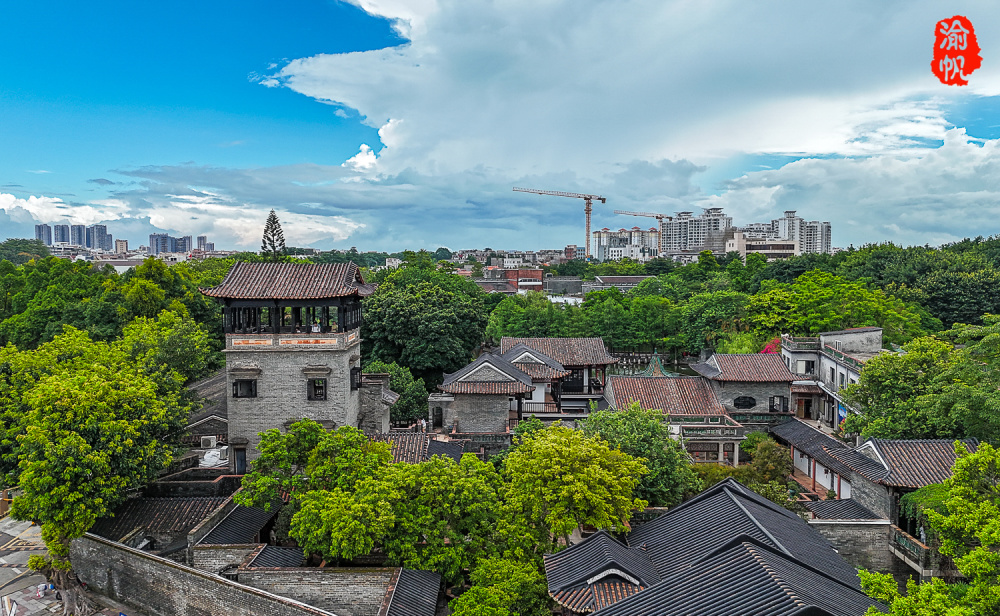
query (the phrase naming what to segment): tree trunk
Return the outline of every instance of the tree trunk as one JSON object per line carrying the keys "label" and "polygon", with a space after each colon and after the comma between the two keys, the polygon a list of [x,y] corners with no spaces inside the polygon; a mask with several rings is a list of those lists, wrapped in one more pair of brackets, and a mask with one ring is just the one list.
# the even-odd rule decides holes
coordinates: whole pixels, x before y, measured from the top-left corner
{"label": "tree trunk", "polygon": [[62,597],[63,607],[63,616],[88,616],[96,611],[96,606],[90,598],[86,589],[79,581],[75,574],[71,571],[55,569],[50,569],[46,576],[60,593]]}

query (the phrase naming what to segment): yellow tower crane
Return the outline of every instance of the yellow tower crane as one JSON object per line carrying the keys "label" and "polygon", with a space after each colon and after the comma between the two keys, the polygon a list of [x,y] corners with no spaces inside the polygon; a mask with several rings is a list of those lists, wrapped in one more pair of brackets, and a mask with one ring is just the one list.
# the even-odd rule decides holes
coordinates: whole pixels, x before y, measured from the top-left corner
{"label": "yellow tower crane", "polygon": [[586,231],[586,240],[585,244],[586,250],[586,259],[589,261],[591,257],[591,252],[590,248],[591,240],[591,224],[592,200],[598,200],[606,204],[606,198],[597,195],[535,189],[514,187],[513,191],[545,195],[551,195],[584,199],[585,205]]}

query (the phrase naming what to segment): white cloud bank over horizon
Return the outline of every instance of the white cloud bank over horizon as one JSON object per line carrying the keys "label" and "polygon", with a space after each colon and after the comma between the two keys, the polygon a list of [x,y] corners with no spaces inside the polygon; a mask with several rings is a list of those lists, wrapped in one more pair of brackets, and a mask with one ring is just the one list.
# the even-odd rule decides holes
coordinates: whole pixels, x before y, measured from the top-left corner
{"label": "white cloud bank over horizon", "polygon": [[[338,165],[303,164],[246,169],[192,165],[153,165],[116,171],[134,181],[128,188],[109,187],[109,199],[71,206],[124,219],[143,219],[160,228],[210,235],[221,245],[255,248],[267,209],[277,208],[289,243],[386,249],[470,245],[518,248],[558,247],[583,241],[582,205],[575,200],[510,193],[513,185],[604,194],[608,206],[595,208],[595,228],[647,226],[654,221],[610,214],[615,209],[669,212],[720,205],[740,224],[768,220],[787,208],[833,224],[835,246],[882,241],[932,245],[995,231],[981,224],[1000,213],[998,140],[972,140],[948,121],[948,111],[958,104],[1000,94],[1000,63],[987,61],[963,89],[940,86],[929,70],[934,22],[958,12],[971,17],[986,55],[1000,28],[1000,13],[990,1],[957,2],[944,11],[932,0],[877,4],[855,0],[829,5],[777,2],[624,0],[620,3],[504,0],[350,0],[371,14],[391,20],[409,42],[393,48],[295,59],[273,69],[258,81],[356,111],[364,123],[379,128],[380,144],[357,144],[357,154]],[[768,154],[802,158],[776,169],[749,172],[701,191],[698,174],[741,157]],[[57,200],[40,198],[30,205],[0,205],[0,209],[47,217],[62,209]]]}

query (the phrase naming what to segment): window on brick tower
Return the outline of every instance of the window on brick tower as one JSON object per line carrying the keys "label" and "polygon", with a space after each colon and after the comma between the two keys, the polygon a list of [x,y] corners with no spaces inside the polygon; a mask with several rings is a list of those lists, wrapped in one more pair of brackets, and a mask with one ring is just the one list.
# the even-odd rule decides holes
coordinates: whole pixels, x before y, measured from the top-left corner
{"label": "window on brick tower", "polygon": [[309,379],[307,382],[307,400],[326,400],[327,384],[327,379]]}
{"label": "window on brick tower", "polygon": [[352,390],[357,390],[361,388],[362,382],[362,369],[359,367],[352,367],[350,374],[350,382]]}
{"label": "window on brick tower", "polygon": [[257,397],[257,383],[256,379],[241,379],[233,381],[233,398],[253,398]]}

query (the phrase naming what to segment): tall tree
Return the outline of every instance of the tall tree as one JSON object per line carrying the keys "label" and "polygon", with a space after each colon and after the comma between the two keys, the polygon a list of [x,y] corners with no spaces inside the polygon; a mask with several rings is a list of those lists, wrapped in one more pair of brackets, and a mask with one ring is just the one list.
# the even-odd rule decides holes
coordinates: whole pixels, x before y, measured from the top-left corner
{"label": "tall tree", "polygon": [[273,208],[269,214],[265,224],[263,235],[261,251],[263,255],[273,261],[278,261],[280,257],[284,255],[286,251],[286,247],[280,222]]}
{"label": "tall tree", "polygon": [[636,401],[623,410],[609,410],[593,412],[583,425],[584,433],[590,436],[600,436],[612,447],[643,461],[650,472],[641,478],[635,495],[653,506],[673,506],[680,503],[686,494],[692,494],[701,490],[701,482],[688,465],[687,454],[682,445],[672,438],[662,410],[643,410]]}
{"label": "tall tree", "polygon": [[620,450],[610,448],[602,438],[588,437],[582,432],[556,424],[526,436],[504,462],[504,474],[508,480],[505,497],[507,510],[503,517],[506,534],[512,542],[511,553],[521,557],[529,556],[539,550],[543,553],[556,549],[561,539],[563,546],[568,545],[570,535],[586,524],[601,529],[623,530],[632,512],[644,508],[648,503],[633,496],[641,479],[648,471],[643,463]]}
{"label": "tall tree", "polygon": [[[106,515],[125,499],[128,491],[149,483],[170,460],[172,448],[166,437],[180,428],[188,410],[179,402],[176,390],[171,394],[147,375],[144,365],[110,344],[90,340],[84,332],[67,328],[65,333],[34,351],[17,352],[11,347],[4,349],[0,364],[19,376],[4,393],[12,405],[22,410],[20,435],[6,459],[17,459],[17,469],[8,475],[17,478],[21,492],[12,505],[13,517],[39,523],[48,552],[46,556],[32,556],[28,566],[43,573],[63,592],[65,613],[88,613],[91,604],[71,581],[70,542],[87,531],[97,519]],[[176,376],[178,388],[182,377]]]}

